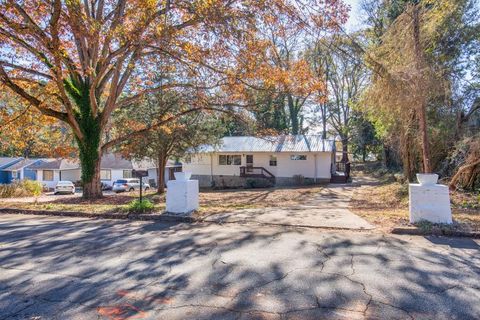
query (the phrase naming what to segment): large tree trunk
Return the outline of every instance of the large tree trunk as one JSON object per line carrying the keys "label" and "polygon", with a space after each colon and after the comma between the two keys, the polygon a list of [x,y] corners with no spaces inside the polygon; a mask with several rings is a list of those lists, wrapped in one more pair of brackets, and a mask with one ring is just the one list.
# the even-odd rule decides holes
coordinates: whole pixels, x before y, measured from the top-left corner
{"label": "large tree trunk", "polygon": [[95,199],[103,197],[101,186],[100,176],[101,162],[101,158],[102,152],[100,143],[101,137],[101,128],[99,119],[92,116],[88,110],[87,105],[83,105],[81,118],[79,122],[81,130],[84,136],[82,139],[76,137],[79,152],[79,156],[81,168],[81,176],[83,191],[83,199]]}
{"label": "large tree trunk", "polygon": [[413,30],[414,44],[416,59],[416,70],[421,73],[417,77],[418,82],[415,86],[416,95],[418,100],[418,106],[417,108],[419,124],[419,128],[421,136],[421,144],[423,164],[423,173],[431,173],[432,171],[430,159],[430,154],[428,136],[428,132],[426,110],[426,101],[425,96],[426,92],[422,92],[421,86],[423,75],[424,60],[420,40],[419,5],[416,5],[413,14]]}
{"label": "large tree trunk", "polygon": [[159,152],[157,162],[157,168],[158,166],[157,174],[157,178],[158,182],[157,189],[158,194],[163,194],[165,191],[165,171],[167,159],[167,157],[163,152]]}
{"label": "large tree trunk", "polygon": [[99,198],[103,196],[101,187],[100,176],[100,169],[101,155],[99,151],[96,155],[90,154],[86,155],[80,152],[80,159],[81,163],[82,173],[83,199],[95,199]]}

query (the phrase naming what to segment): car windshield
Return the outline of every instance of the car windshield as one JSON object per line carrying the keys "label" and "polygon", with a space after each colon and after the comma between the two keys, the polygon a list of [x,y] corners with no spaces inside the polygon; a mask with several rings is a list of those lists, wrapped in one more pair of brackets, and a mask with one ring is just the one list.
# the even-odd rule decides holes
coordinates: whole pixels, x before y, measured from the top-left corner
{"label": "car windshield", "polygon": [[69,181],[60,181],[56,184],[59,185],[67,185],[71,186],[73,183]]}
{"label": "car windshield", "polygon": [[127,180],[117,180],[116,183],[120,184],[124,184],[127,183]]}

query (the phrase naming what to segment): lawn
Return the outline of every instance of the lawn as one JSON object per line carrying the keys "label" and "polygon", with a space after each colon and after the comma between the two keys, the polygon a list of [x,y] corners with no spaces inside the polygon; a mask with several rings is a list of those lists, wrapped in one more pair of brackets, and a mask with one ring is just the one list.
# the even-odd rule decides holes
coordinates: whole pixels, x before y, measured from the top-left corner
{"label": "lawn", "polygon": [[[370,185],[365,185],[360,187],[355,190],[351,203],[352,211],[361,216],[381,229],[387,231],[394,227],[409,225],[408,198],[408,185],[405,183],[401,183],[385,179],[378,179],[378,183]],[[453,219],[455,223],[455,228],[467,231],[480,231],[480,194],[474,193],[455,191],[450,193],[452,209]],[[357,173],[359,176],[363,173]]]}
{"label": "lawn", "polygon": [[[202,216],[239,209],[287,206],[292,206],[300,204],[314,194],[320,191],[322,187],[316,186],[304,186],[306,187],[284,188],[253,189],[201,191],[199,195],[200,209],[195,215]],[[127,214],[128,205],[131,201],[138,198],[138,192],[132,192],[130,193],[112,194],[106,195],[100,199],[92,201],[88,201],[84,200],[80,197],[68,197],[64,198],[58,197],[54,200],[47,202],[33,203],[35,202],[11,202],[7,201],[1,202],[4,207],[21,209],[36,210],[61,211],[71,211],[82,212],[88,214],[114,213]],[[145,197],[155,203],[154,212],[161,212],[165,210],[165,195],[158,195],[151,191],[146,193]]]}

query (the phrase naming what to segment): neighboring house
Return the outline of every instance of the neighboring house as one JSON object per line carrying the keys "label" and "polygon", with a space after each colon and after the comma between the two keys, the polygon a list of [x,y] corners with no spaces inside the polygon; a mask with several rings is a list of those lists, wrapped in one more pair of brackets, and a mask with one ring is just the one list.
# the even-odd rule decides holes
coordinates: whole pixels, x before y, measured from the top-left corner
{"label": "neighboring house", "polygon": [[21,157],[0,157],[0,184],[5,184],[9,183],[13,180],[12,173],[11,171],[5,169],[13,165],[18,162],[19,162],[24,159]]}
{"label": "neighboring house", "polygon": [[[31,165],[28,169],[36,171],[36,180],[49,188],[54,188],[58,181],[71,181],[77,184],[81,179],[81,170],[79,161],[70,159],[48,159],[42,163]],[[131,161],[128,160],[117,154],[106,154],[102,156],[100,174],[101,182],[107,185],[111,186],[116,180],[124,178],[131,178],[133,167]]]}
{"label": "neighboring house", "polygon": [[[157,166],[154,161],[149,159],[145,159],[141,161],[132,161],[134,170],[139,171],[146,171],[148,175],[147,176],[147,181],[152,187],[156,187],[158,184],[158,170]],[[182,171],[182,164],[176,162],[172,160],[168,160],[165,169],[164,178],[165,176],[165,185],[170,180],[174,180],[174,172]]]}
{"label": "neighboring house", "polygon": [[30,169],[30,166],[45,161],[44,159],[27,159],[21,158],[21,160],[17,161],[12,164],[8,166],[3,168],[2,171],[7,172],[8,179],[7,183],[20,180],[36,180],[36,171]]}
{"label": "neighboring house", "polygon": [[312,184],[330,181],[335,171],[335,142],[331,140],[323,140],[319,135],[287,135],[286,136],[256,137],[224,137],[217,146],[202,146],[189,156],[187,156],[183,164],[183,170],[192,172],[192,179],[198,179],[200,186],[205,187],[211,186],[220,187],[242,187],[252,184],[252,180],[267,181],[271,184],[278,185]]}

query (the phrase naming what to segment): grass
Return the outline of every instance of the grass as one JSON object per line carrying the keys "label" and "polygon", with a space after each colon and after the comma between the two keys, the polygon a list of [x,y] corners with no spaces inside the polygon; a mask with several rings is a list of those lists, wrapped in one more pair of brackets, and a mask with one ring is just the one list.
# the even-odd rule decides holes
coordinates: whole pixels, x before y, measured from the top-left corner
{"label": "grass", "polygon": [[[199,217],[223,212],[241,209],[271,207],[292,206],[300,204],[311,197],[312,194],[318,193],[322,188],[318,186],[306,186],[304,187],[237,190],[201,191],[199,195],[200,210],[194,214]],[[138,199],[138,192],[130,192],[111,195],[107,195],[100,199],[89,201],[84,200],[80,197],[74,197],[58,198],[52,201],[36,203],[32,202],[5,202],[1,203],[6,207],[30,210],[71,211],[83,212],[92,215],[106,213],[114,213],[125,214],[129,212],[140,211],[131,206],[132,201]],[[149,212],[163,212],[165,209],[165,195],[156,195],[154,191],[150,191],[145,194],[145,198],[153,204],[153,208],[148,209]]]}
{"label": "grass", "polygon": [[[409,225],[408,198],[408,185],[386,179],[379,180],[377,184],[362,186],[355,191],[351,202],[353,212],[363,217],[370,222],[376,224],[381,229],[387,231],[394,227]],[[478,193],[470,193],[458,191],[450,192],[453,219],[455,224],[449,228],[466,231],[480,231],[480,201]],[[418,227],[425,228],[421,223]],[[432,226],[432,228],[437,228],[440,226]]]}
{"label": "grass", "polygon": [[[129,212],[135,211],[131,206],[132,202],[138,199],[139,195],[138,192],[127,192],[129,193],[111,194],[107,195],[100,199],[92,200],[85,200],[80,197],[68,197],[64,198],[58,197],[57,199],[47,202],[41,202],[37,203],[33,202],[4,202],[2,203],[5,207],[30,210],[66,211],[71,211],[80,212],[92,215],[106,213],[114,213],[125,214]],[[145,193],[145,199],[151,202],[154,207],[148,211],[155,211],[159,212],[163,211],[165,207],[164,202],[164,196],[158,196],[152,191],[150,191]]]}
{"label": "grass", "polygon": [[200,193],[200,209],[198,213],[199,216],[215,214],[233,210],[254,208],[277,207],[285,207],[299,205],[311,198],[312,195],[318,193],[323,188],[318,186],[306,186],[302,187],[276,188],[261,189],[205,191]]}

